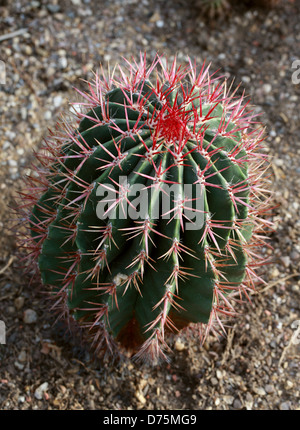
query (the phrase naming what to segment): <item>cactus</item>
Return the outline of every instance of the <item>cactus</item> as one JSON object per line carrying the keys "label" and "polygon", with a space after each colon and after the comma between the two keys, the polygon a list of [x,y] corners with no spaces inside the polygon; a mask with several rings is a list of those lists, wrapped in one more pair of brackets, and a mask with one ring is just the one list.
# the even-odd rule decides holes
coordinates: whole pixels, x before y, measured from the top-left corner
{"label": "cactus", "polygon": [[205,15],[212,19],[223,13],[227,10],[227,12],[230,8],[230,2],[229,4],[227,0],[196,0],[195,2],[195,6]]}
{"label": "cactus", "polygon": [[222,15],[223,17],[231,8],[231,6],[260,7],[258,8],[271,8],[280,5],[282,2],[282,0],[242,0],[244,1],[236,0],[194,0],[194,4],[197,9],[205,16],[211,19],[215,18]]}
{"label": "cactus", "polygon": [[83,99],[73,120],[63,118],[45,141],[43,150],[37,155],[38,163],[29,177],[27,191],[22,192],[23,219],[29,232],[22,244],[28,249],[29,268],[35,264],[53,302],[51,308],[64,320],[75,323],[85,335],[96,354],[107,352],[115,353],[124,348],[135,351],[135,358],[168,359],[168,334],[186,327],[199,328],[201,340],[209,333],[225,332],[224,319],[235,315],[234,302],[253,288],[258,275],[253,270],[263,263],[254,248],[264,245],[264,232],[270,224],[259,215],[267,210],[269,198],[265,184],[266,156],[263,150],[263,129],[247,102],[221,78],[217,78],[204,63],[199,72],[190,59],[185,69],[158,56],[148,67],[145,56],[141,55],[138,61],[127,62],[126,67],[105,75],[102,69],[88,85],[89,92],[77,91]]}

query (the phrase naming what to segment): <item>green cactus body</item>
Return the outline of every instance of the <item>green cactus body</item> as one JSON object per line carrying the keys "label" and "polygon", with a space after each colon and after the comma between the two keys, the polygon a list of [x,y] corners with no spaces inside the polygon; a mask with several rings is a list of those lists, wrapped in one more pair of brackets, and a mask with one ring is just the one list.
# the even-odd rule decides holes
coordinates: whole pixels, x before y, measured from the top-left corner
{"label": "green cactus body", "polygon": [[[32,205],[28,216],[31,238],[29,242],[43,282],[48,288],[61,317],[74,320],[90,335],[92,344],[97,352],[118,348],[118,341],[126,347],[136,346],[138,357],[165,358],[167,349],[166,334],[168,330],[175,331],[192,323],[203,325],[208,333],[223,316],[235,314],[229,297],[234,293],[248,290],[254,275],[255,256],[252,240],[261,224],[258,214],[265,206],[265,197],[261,185],[265,157],[261,151],[262,129],[254,127],[253,114],[247,113],[242,99],[228,93],[225,82],[217,83],[204,65],[198,75],[192,63],[185,69],[165,66],[159,57],[147,68],[145,58],[141,57],[140,62],[129,65],[129,73],[122,72],[120,77],[96,77],[89,94],[85,94],[84,112],[77,112],[77,127],[61,123],[58,134],[49,137],[39,179],[31,177],[31,183],[39,184],[31,195]],[[159,69],[157,80],[152,83],[150,75]],[[190,194],[185,193],[188,184]]]}

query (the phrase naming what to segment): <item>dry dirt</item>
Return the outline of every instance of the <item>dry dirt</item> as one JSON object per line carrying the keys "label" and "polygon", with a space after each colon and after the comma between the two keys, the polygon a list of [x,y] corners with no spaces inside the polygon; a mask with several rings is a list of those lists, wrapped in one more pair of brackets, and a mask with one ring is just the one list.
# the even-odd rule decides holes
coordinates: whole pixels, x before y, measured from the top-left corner
{"label": "dry dirt", "polygon": [[[5,63],[6,83],[0,85],[1,134],[0,172],[0,319],[6,324],[6,345],[0,345],[0,409],[7,409],[248,409],[273,409],[288,410],[299,409],[299,343],[295,337],[296,327],[300,319],[299,300],[300,278],[300,217],[300,113],[300,76],[293,67],[294,60],[300,60],[300,1],[284,0],[281,6],[268,10],[241,8],[232,10],[228,17],[209,22],[186,0],[120,0],[14,1],[2,1],[0,5],[0,34],[9,36],[6,40],[0,39],[0,59]],[[233,321],[227,339],[208,339],[202,348],[197,339],[182,334],[179,341],[174,338],[174,351],[170,363],[154,367],[133,363],[127,358],[121,363],[90,363],[89,354],[70,339],[62,337],[61,327],[52,327],[53,319],[44,309],[41,297],[24,276],[16,254],[15,233],[8,230],[12,216],[10,205],[16,190],[22,188],[22,177],[32,158],[32,151],[38,148],[49,127],[53,127],[60,112],[76,99],[72,86],[85,87],[79,78],[91,79],[91,70],[101,63],[121,61],[121,56],[135,55],[145,50],[151,60],[158,51],[185,63],[188,55],[199,63],[205,59],[212,62],[212,67],[243,84],[267,128],[267,146],[272,160],[272,185],[275,205],[273,219],[276,229],[269,239],[274,251],[266,250],[272,261],[263,273],[266,283],[251,298],[252,302],[239,305],[240,316]],[[12,37],[11,32],[22,30],[19,36]]]}

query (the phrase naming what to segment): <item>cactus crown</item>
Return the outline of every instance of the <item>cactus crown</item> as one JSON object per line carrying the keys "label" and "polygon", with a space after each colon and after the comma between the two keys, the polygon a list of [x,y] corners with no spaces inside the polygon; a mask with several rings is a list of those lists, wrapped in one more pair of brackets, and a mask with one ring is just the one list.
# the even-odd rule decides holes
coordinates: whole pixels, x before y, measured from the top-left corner
{"label": "cactus crown", "polygon": [[231,297],[251,290],[255,277],[254,266],[261,263],[253,247],[264,244],[262,232],[269,224],[259,217],[267,208],[266,190],[262,184],[265,177],[265,156],[262,149],[263,131],[245,102],[224,80],[215,76],[204,64],[199,72],[190,60],[187,68],[177,67],[175,59],[170,65],[158,55],[149,67],[146,63],[146,57],[141,55],[139,61],[127,62],[126,70],[119,68],[108,74],[96,73],[87,93],[77,90],[83,98],[76,115],[76,125],[63,119],[46,140],[44,149],[38,157],[39,164],[28,179],[30,191],[22,194],[30,235],[25,242],[31,261],[37,262],[43,283],[48,289],[59,317],[76,322],[86,333],[96,352],[118,350],[118,344],[137,348],[136,357],[165,358],[169,347],[166,340],[167,328],[174,332],[195,322],[204,337],[211,331],[224,330],[223,317],[235,315]]}

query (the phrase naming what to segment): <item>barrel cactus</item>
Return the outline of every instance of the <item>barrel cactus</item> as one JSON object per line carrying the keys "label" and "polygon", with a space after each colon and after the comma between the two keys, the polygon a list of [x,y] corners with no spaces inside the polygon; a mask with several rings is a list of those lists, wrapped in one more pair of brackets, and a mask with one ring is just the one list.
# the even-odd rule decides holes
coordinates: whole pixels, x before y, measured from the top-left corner
{"label": "barrel cactus", "polygon": [[282,2],[282,0],[222,0],[194,0],[193,4],[194,4],[197,9],[205,16],[212,19],[218,16],[224,16],[224,14],[230,10],[231,6],[235,6],[235,5],[248,7],[271,8],[280,5]]}
{"label": "barrel cactus", "polygon": [[229,4],[227,0],[196,0],[195,3],[196,7],[203,13],[208,16],[208,17],[213,18],[230,9],[230,2]]}
{"label": "barrel cactus", "polygon": [[101,70],[88,85],[88,92],[77,91],[82,99],[77,105],[75,118],[63,118],[47,138],[28,179],[27,192],[22,192],[23,219],[29,230],[24,245],[28,250],[29,267],[36,263],[43,284],[52,300],[51,308],[58,313],[58,317],[75,324],[82,332],[96,353],[133,350],[136,358],[148,357],[152,361],[169,356],[168,333],[195,326],[203,339],[208,333],[225,331],[223,320],[235,314],[233,303],[252,288],[257,277],[253,269],[262,262],[255,249],[264,243],[264,232],[269,222],[260,218],[268,204],[268,192],[265,186],[266,156],[263,149],[263,130],[244,98],[231,88],[224,79],[210,73],[210,67],[205,65],[199,70],[190,59],[186,67],[176,66],[176,59],[171,64],[158,55],[149,66],[144,55],[137,60],[126,61],[126,66],[107,74]]}

